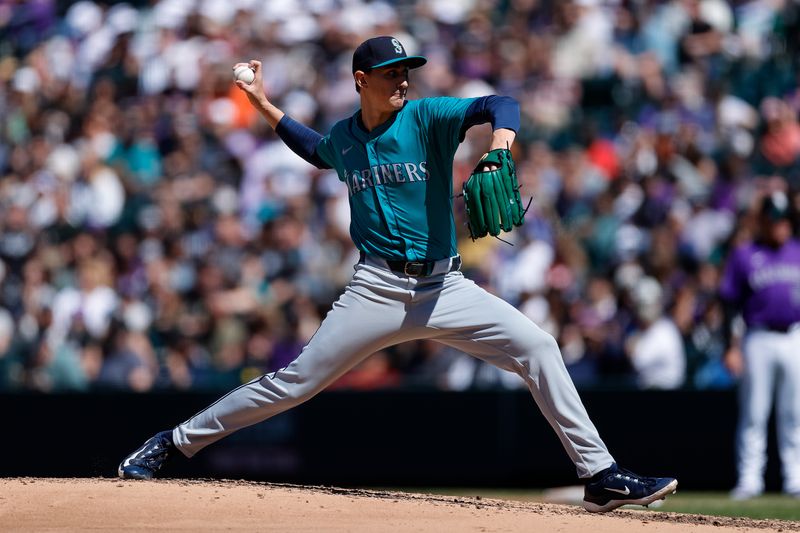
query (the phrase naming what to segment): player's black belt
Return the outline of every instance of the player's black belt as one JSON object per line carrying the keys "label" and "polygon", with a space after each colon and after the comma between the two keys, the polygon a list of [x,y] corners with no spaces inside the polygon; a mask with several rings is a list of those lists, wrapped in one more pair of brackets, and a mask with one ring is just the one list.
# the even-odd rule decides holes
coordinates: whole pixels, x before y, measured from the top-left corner
{"label": "player's black belt", "polygon": [[[460,255],[455,257],[437,261],[404,261],[377,259],[380,263],[384,263],[392,271],[399,274],[411,277],[425,277],[433,274],[439,261],[450,261],[448,272],[452,272],[460,269],[462,263]],[[360,252],[359,263],[365,263],[367,259],[365,252]]]}
{"label": "player's black belt", "polygon": [[784,325],[769,325],[765,326],[765,329],[772,332],[787,333],[796,329],[800,329],[800,322],[797,322]]}

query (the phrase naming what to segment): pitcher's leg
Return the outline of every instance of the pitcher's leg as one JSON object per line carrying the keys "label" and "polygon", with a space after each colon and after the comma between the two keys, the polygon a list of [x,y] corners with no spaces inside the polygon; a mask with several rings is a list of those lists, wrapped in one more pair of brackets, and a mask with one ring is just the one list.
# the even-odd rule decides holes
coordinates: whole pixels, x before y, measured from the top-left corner
{"label": "pitcher's leg", "polygon": [[[379,287],[355,286],[350,285],[330,311],[311,340],[294,362],[279,371],[265,375],[233,390],[208,407],[175,428],[172,433],[174,444],[189,458],[206,446],[241,428],[260,422],[289,409],[309,399],[368,356],[385,347],[403,340],[410,332],[399,332],[405,315],[403,302],[392,299]],[[356,274],[355,281],[370,274],[362,272]],[[379,285],[379,281],[370,279],[370,283]],[[393,287],[383,287],[387,291],[392,291]]]}
{"label": "pitcher's leg", "polygon": [[429,322],[429,326],[443,331],[433,338],[486,361],[500,368],[514,372],[521,376],[530,390],[538,406],[558,436],[570,458],[576,466],[579,477],[587,478],[610,466],[614,461],[589,417],[563,362],[557,342],[507,302],[489,293],[459,275],[450,275]]}

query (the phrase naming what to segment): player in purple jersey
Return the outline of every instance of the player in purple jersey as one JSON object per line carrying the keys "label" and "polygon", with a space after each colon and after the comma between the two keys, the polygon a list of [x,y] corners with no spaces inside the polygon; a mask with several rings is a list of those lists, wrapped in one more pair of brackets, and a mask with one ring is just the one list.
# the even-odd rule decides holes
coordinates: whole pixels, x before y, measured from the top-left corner
{"label": "player in purple jersey", "polygon": [[[766,465],[767,423],[771,409],[773,394],[777,393],[778,446],[782,465],[783,491],[800,499],[800,241],[793,236],[792,209],[787,194],[776,192],[764,198],[759,214],[759,232],[756,241],[738,246],[728,258],[721,282],[720,293],[728,308],[726,330],[729,334],[726,363],[730,370],[741,377],[739,392],[739,419],[736,440],[738,482],[730,495],[735,499],[747,499],[760,495],[764,489],[764,473]],[[745,327],[743,336],[735,333],[735,316],[741,316]]]}

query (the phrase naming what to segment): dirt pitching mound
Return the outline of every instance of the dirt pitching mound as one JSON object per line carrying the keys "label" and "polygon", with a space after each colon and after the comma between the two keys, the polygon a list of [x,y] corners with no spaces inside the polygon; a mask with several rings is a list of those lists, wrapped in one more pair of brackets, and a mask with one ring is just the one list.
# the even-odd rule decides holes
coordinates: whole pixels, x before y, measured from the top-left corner
{"label": "dirt pitching mound", "polygon": [[573,506],[475,498],[322,487],[312,487],[228,480],[161,480],[146,482],[111,479],[70,479],[0,478],[0,531],[76,531],[80,530],[171,531],[216,531],[335,532],[345,531],[406,532],[575,532],[693,532],[800,531],[800,525],[792,522],[742,519],[641,511],[620,510],[604,515],[593,515]]}

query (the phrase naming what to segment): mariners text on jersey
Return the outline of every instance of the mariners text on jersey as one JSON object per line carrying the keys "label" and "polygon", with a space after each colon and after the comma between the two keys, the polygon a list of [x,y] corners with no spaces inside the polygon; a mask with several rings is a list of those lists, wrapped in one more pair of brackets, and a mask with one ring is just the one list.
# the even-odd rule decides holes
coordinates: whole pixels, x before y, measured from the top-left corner
{"label": "mariners text on jersey", "polygon": [[427,161],[422,161],[418,163],[397,163],[377,165],[361,170],[347,170],[345,174],[345,180],[347,184],[350,196],[371,187],[391,183],[399,183],[428,181],[429,177],[427,170]]}

